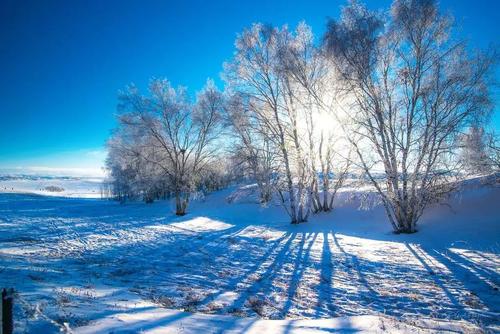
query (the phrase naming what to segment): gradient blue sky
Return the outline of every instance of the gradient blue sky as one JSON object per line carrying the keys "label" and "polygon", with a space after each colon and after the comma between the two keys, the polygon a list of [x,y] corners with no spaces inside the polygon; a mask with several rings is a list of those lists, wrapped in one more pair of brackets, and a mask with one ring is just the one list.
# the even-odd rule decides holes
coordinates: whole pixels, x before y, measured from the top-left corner
{"label": "gradient blue sky", "polygon": [[[201,88],[208,77],[218,80],[223,62],[231,57],[236,34],[255,22],[296,25],[300,20],[305,20],[319,36],[324,30],[327,17],[338,17],[344,1],[264,1],[133,1],[63,0],[0,0],[0,169],[41,170],[45,167],[55,170],[85,169],[94,170],[100,167],[105,156],[104,144],[115,124],[114,119],[117,91],[132,82],[143,88],[151,77],[166,77],[175,85],[186,85],[192,92]],[[490,44],[499,42],[500,2],[493,0],[441,0],[441,7],[455,15],[461,34],[470,39],[473,46],[484,48]],[[388,8],[390,1],[366,1],[371,8]],[[498,110],[493,118],[492,126],[500,130],[500,116]]]}

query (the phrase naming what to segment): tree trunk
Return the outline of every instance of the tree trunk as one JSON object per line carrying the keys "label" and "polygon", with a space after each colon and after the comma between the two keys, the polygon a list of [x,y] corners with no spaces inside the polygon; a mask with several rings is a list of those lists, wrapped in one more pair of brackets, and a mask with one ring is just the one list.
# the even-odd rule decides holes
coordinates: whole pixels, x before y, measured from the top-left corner
{"label": "tree trunk", "polygon": [[188,196],[190,195],[184,195],[184,198],[180,191],[176,191],[175,197],[176,199],[176,215],[178,216],[182,216],[186,214],[186,212],[188,201]]}
{"label": "tree trunk", "polygon": [[416,231],[416,227],[415,220],[411,215],[401,214],[397,214],[396,217],[398,228],[395,232],[399,234],[401,233],[404,234],[409,234],[417,232]]}

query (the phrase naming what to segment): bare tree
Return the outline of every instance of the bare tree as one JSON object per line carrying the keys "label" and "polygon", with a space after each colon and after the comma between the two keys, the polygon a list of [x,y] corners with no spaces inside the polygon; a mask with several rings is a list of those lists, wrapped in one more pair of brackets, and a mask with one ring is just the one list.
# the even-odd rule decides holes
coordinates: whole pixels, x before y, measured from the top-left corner
{"label": "bare tree", "polygon": [[[229,91],[236,93],[248,102],[249,111],[259,124],[263,126],[270,142],[277,150],[282,161],[283,170],[278,173],[278,188],[281,200],[290,217],[293,224],[298,223],[305,220],[300,215],[301,210],[297,198],[296,190],[294,185],[295,177],[292,162],[293,141],[291,140],[289,131],[293,126],[291,122],[286,104],[285,87],[279,60],[279,53],[283,40],[287,38],[288,31],[285,27],[281,30],[260,24],[254,24],[252,28],[244,31],[237,39],[235,56],[232,62],[225,64],[225,76]],[[282,192],[282,185],[286,190],[286,194]]]}
{"label": "bare tree", "polygon": [[227,99],[226,108],[229,123],[237,140],[234,147],[233,155],[245,169],[249,171],[252,179],[256,182],[260,192],[260,200],[261,204],[265,204],[271,200],[274,187],[275,187],[273,174],[278,171],[276,155],[276,151],[270,139],[270,135],[267,131],[267,128],[256,119],[249,110],[250,106],[239,94],[234,93],[231,97]]}
{"label": "bare tree", "polygon": [[122,142],[122,147],[130,153],[135,155],[145,162],[158,168],[167,177],[175,199],[177,215],[184,215],[188,206],[190,193],[194,190],[202,172],[214,158],[217,147],[214,143],[220,130],[220,117],[223,106],[222,96],[210,80],[202,92],[198,94],[196,104],[190,103],[184,88],[174,89],[167,80],[153,80],[149,88],[150,96],[144,96],[133,86],[121,95],[119,108],[121,112],[119,119],[120,127],[126,131],[129,139]]}
{"label": "bare tree", "polygon": [[[395,0],[388,15],[371,12],[354,0],[343,9],[341,21],[330,21],[324,40],[325,48],[341,78],[344,86],[344,101],[350,117],[350,140],[354,147],[360,166],[378,192],[395,232],[410,233],[415,232],[417,222],[426,207],[446,195],[451,189],[449,178],[454,175],[450,162],[454,150],[454,136],[472,120],[489,109],[487,78],[493,62],[491,57],[483,54],[471,55],[462,41],[455,41],[452,37],[452,18],[440,14],[434,0]],[[377,178],[376,170],[383,171],[384,178]]]}
{"label": "bare tree", "polygon": [[351,164],[350,153],[348,153],[346,157],[342,157],[333,149],[332,136],[326,136],[322,133],[320,137],[318,148],[317,157],[320,166],[319,175],[314,181],[313,188],[313,206],[314,212],[318,212],[322,211],[327,212],[333,210],[335,197],[338,191],[344,184],[349,172]]}
{"label": "bare tree", "polygon": [[[331,89],[335,84],[336,78],[334,72],[327,62],[321,49],[317,48],[314,43],[314,37],[310,27],[301,21],[292,37],[281,46],[280,61],[286,80],[285,90],[290,101],[297,109],[299,121],[306,126],[296,126],[295,137],[296,147],[304,146],[305,157],[301,159],[304,169],[309,169],[312,207],[314,212],[325,211],[331,211],[336,193],[343,184],[350,165],[348,159],[343,158],[335,151],[334,146],[342,141],[342,133],[340,128],[336,129],[331,123],[326,128],[321,123],[339,120],[339,116],[326,118],[327,114],[335,113],[335,99]],[[302,144],[299,143],[298,137],[302,137]],[[304,132],[301,136],[296,133]]]}
{"label": "bare tree", "polygon": [[[331,92],[326,89],[329,85],[332,77],[321,50],[316,47],[311,29],[304,23],[300,23],[293,32],[286,27],[278,28],[257,24],[242,33],[236,41],[236,51],[234,59],[224,67],[228,91],[233,98],[231,117],[233,126],[246,155],[247,164],[252,166],[255,175],[263,176],[267,181],[256,179],[262,194],[263,184],[272,185],[291,218],[292,224],[307,221],[312,206],[314,212],[331,210],[336,190],[342,184],[344,177],[339,177],[332,191],[330,182],[336,158],[331,147],[334,140],[331,131],[326,132],[317,123],[322,121],[318,116],[327,109],[331,108]],[[327,170],[327,178],[322,179],[323,188],[319,186],[320,165]],[[320,199],[320,187],[323,191],[324,204]],[[323,140],[326,135],[330,140]],[[269,194],[270,187],[265,192]]]}

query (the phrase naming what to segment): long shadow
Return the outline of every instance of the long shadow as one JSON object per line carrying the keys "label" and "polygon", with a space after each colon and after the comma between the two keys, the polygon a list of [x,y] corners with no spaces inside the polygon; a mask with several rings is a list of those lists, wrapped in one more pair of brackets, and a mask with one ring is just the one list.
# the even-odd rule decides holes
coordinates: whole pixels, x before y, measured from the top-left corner
{"label": "long shadow", "polygon": [[225,284],[220,288],[218,293],[209,294],[202,300],[197,304],[202,305],[211,300],[213,300],[222,293],[222,291],[236,290],[238,283],[243,283],[251,274],[256,272],[269,258],[279,246],[283,240],[291,238],[291,233],[284,233],[281,237],[273,241],[272,245],[268,248],[264,254],[249,268],[244,271],[243,275],[238,276],[231,279]]}
{"label": "long shadow", "polygon": [[[296,232],[289,234],[287,241],[276,256],[271,264],[269,264],[265,272],[261,274],[261,278],[266,277],[271,276],[273,272],[278,272],[283,265],[285,260],[286,256],[290,251],[290,244],[294,241],[297,234]],[[226,311],[229,311],[233,309],[237,309],[241,308],[248,297],[247,291],[252,291],[255,295],[258,291],[257,287],[261,284],[260,283],[261,279],[257,280],[251,286],[247,287],[231,305],[225,308]],[[245,333],[254,323],[257,318],[251,318],[255,320],[248,323],[240,332]],[[222,333],[231,330],[236,326],[236,322],[232,328],[228,328],[219,332]],[[259,289],[262,290],[263,286]]]}
{"label": "long shadow", "polygon": [[434,271],[429,265],[416,251],[409,243],[405,243],[406,248],[411,252],[413,256],[417,259],[428,272],[432,276],[433,280],[440,288],[445,294],[452,304],[459,308],[459,309],[463,310],[463,306],[445,285],[443,281],[438,277]]}
{"label": "long shadow", "polygon": [[262,282],[264,282],[274,273],[279,272],[283,265],[291,249],[291,244],[295,239],[298,233],[293,232],[288,239],[274,259],[273,262],[268,265],[264,273],[261,274],[259,279],[253,282],[250,286],[246,288],[244,292],[240,293],[239,297],[227,308],[227,310],[234,309],[238,309],[242,307],[248,296],[245,292],[253,294],[257,294],[259,290],[263,290]]}
{"label": "long shadow", "polygon": [[[332,268],[333,264],[332,259],[332,255],[330,247],[329,238],[329,233],[323,231],[323,243],[321,259],[321,264],[320,283],[318,286],[318,307],[316,311],[316,317],[320,316],[321,309],[320,305],[325,305],[328,312],[333,308],[332,293],[332,284],[333,282],[332,277],[333,273]],[[330,316],[329,312],[326,313]]]}
{"label": "long shadow", "polygon": [[500,261],[496,259],[492,259],[488,257],[482,253],[476,250],[467,250],[470,252],[480,257],[489,262],[494,262],[492,263],[500,264]]}
{"label": "long shadow", "polygon": [[456,262],[461,264],[465,268],[480,279],[483,280],[485,279],[491,281],[491,283],[497,287],[500,283],[500,274],[488,268],[486,268],[474,262],[465,256],[461,254],[456,253],[451,250],[447,250],[447,256],[454,259]]}
{"label": "long shadow", "polygon": [[360,282],[366,289],[370,294],[372,298],[376,298],[378,294],[371,286],[368,282],[363,272],[360,267],[358,259],[356,255],[347,253],[344,249],[340,244],[337,237],[333,231],[331,231],[333,238],[335,244],[340,251],[346,259],[349,259],[352,267],[348,266],[348,270],[351,274],[352,272],[351,268],[354,268]]}
{"label": "long shadow", "polygon": [[[432,303],[416,299],[422,293],[414,288],[407,293],[402,292],[414,283],[412,279],[418,279],[421,275],[421,271],[409,266],[367,260],[347,252],[341,244],[338,237],[332,230],[333,241],[343,258],[344,263],[346,263],[344,281],[339,281],[340,288],[331,289],[337,310],[337,315],[350,315],[371,314],[375,311],[398,317],[407,314],[429,314],[432,310]],[[390,293],[394,288],[397,288],[397,293]],[[381,286],[377,290],[373,287]],[[402,281],[398,283],[399,276]]]}
{"label": "long shadow", "polygon": [[[485,281],[474,275],[471,275],[469,271],[456,261],[454,261],[447,253],[446,255],[441,251],[440,251],[434,249],[425,251],[433,254],[440,263],[447,267],[453,277],[469,291],[473,292],[483,305],[487,307],[489,311],[498,312],[499,310],[500,299],[497,292],[495,297],[491,295],[494,291]],[[492,320],[488,317],[485,317],[485,320]],[[470,311],[465,313],[470,315]],[[485,290],[486,294],[482,294]]]}
{"label": "long shadow", "polygon": [[309,258],[311,249],[319,233],[314,233],[314,235],[311,239],[304,253],[304,245],[305,241],[304,234],[302,234],[302,238],[299,249],[296,254],[294,268],[293,272],[290,278],[288,289],[287,298],[282,313],[286,317],[293,303],[293,300],[296,293],[302,277],[307,266],[307,262]]}
{"label": "long shadow", "polygon": [[[185,239],[190,239],[190,247],[179,252],[174,257],[176,263],[181,264],[180,260],[187,256],[191,257],[190,261],[187,266],[191,263],[189,275],[182,277],[182,285],[190,285],[188,277],[191,277],[194,282],[194,286],[200,285],[200,274],[206,278],[203,281],[210,284],[215,278],[215,274],[212,270],[207,271],[202,268],[198,268],[198,264],[202,264],[203,262],[202,258],[206,257],[206,252],[200,251],[203,249],[213,248],[214,251],[208,251],[214,254],[218,253],[215,249],[220,247],[220,242],[215,245],[210,245],[213,241],[226,237],[234,237],[246,227],[234,226],[232,227],[221,231],[213,232],[204,232],[209,235],[202,238],[191,237]],[[173,266],[169,269],[167,265],[165,274],[169,276],[163,277],[160,282],[162,286],[169,285],[169,279],[175,285],[179,283],[179,279],[175,277],[176,270],[181,270],[181,273],[185,274],[183,267]],[[160,260],[154,268],[161,267],[161,260],[162,256],[171,257],[169,252],[166,253],[162,251],[166,247],[176,247],[177,243],[175,239],[172,245],[168,246],[164,244],[157,245],[153,248],[148,250],[148,252],[157,253]],[[187,240],[183,239],[178,241],[182,245]],[[201,257],[199,260],[191,258],[193,257],[198,255]],[[147,283],[153,283],[150,276]],[[136,280],[131,281],[137,284]],[[123,267],[122,263],[119,267]]]}

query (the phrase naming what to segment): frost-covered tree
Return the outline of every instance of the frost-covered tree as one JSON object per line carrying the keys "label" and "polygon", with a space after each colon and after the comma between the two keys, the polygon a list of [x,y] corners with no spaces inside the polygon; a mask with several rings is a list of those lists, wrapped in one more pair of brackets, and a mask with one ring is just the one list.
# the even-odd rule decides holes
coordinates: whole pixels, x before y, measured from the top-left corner
{"label": "frost-covered tree", "polygon": [[152,203],[154,199],[165,198],[169,191],[166,176],[157,166],[144,159],[145,154],[139,154],[136,152],[147,150],[146,145],[133,141],[136,137],[125,129],[121,129],[113,134],[112,138],[108,141],[108,156],[106,162],[107,168],[110,173],[111,178],[112,192],[118,200],[123,201],[133,199],[141,199],[148,203]]}
{"label": "frost-covered tree", "polygon": [[349,172],[351,164],[349,151],[346,156],[339,156],[339,153],[335,152],[332,136],[326,136],[322,133],[319,138],[317,154],[317,160],[319,163],[319,168],[315,174],[317,176],[313,181],[313,199],[312,203],[314,212],[328,212],[333,210],[335,197],[338,191],[344,184]]}
{"label": "frost-covered tree", "polygon": [[257,118],[253,117],[250,108],[248,101],[235,92],[227,101],[226,106],[226,110],[230,127],[236,140],[235,140],[232,152],[233,157],[243,169],[258,186],[261,205],[267,203],[272,199],[272,195],[275,187],[275,180],[274,175],[279,169],[277,162],[275,145],[271,142],[269,134],[265,125],[259,122]]}
{"label": "frost-covered tree", "polygon": [[123,201],[134,198],[137,194],[133,181],[137,174],[137,170],[131,156],[125,155],[124,153],[117,144],[117,138],[115,137],[112,144],[108,143],[108,156],[106,160],[106,165],[111,177],[112,193],[118,200]]}
{"label": "frost-covered tree", "polygon": [[[233,125],[242,121],[253,125],[249,127],[258,134],[259,139],[257,144],[254,135],[249,136],[241,131],[237,131],[249,154],[249,164],[263,167],[267,172],[271,158],[277,162],[278,169],[273,172],[273,185],[293,224],[306,221],[310,211],[311,193],[311,171],[308,164],[306,134],[303,125],[307,102],[301,100],[300,93],[304,88],[293,77],[287,67],[287,61],[293,46],[299,44],[311,35],[305,25],[301,25],[292,33],[287,27],[277,28],[260,24],[254,24],[251,29],[247,29],[237,38],[235,55],[232,61],[225,65],[225,76],[229,92],[243,102],[243,106],[233,119]],[[275,158],[268,156],[268,152],[274,152]],[[268,173],[265,183],[269,184],[270,178]],[[244,137],[249,138],[248,142]]]}
{"label": "frost-covered tree", "polygon": [[293,164],[293,157],[297,148],[292,138],[293,126],[293,113],[289,107],[285,93],[285,82],[279,56],[283,44],[289,36],[288,28],[279,29],[261,24],[254,24],[251,29],[245,30],[237,39],[235,56],[230,63],[225,64],[225,78],[230,92],[238,95],[243,100],[247,101],[248,111],[253,119],[265,129],[265,136],[279,154],[281,168],[277,175],[278,183],[277,188],[284,207],[288,213],[293,224],[305,221],[304,202],[300,202],[299,191],[295,187],[299,173],[298,166]]}
{"label": "frost-covered tree", "polygon": [[[388,15],[370,11],[358,2],[352,1],[343,9],[341,19],[330,21],[324,39],[325,50],[340,75],[343,87],[345,108],[350,118],[349,126],[350,140],[354,147],[361,168],[378,192],[395,232],[411,233],[416,231],[417,222],[428,205],[439,200],[451,190],[450,177],[455,175],[451,162],[456,135],[474,119],[487,111],[490,106],[487,81],[493,63],[491,57],[483,53],[471,54],[463,41],[458,41],[454,38],[451,18],[441,14],[434,0],[395,0]],[[385,178],[378,178],[375,171],[382,171]]]}
{"label": "frost-covered tree", "polygon": [[337,156],[331,147],[334,140],[331,131],[325,131],[324,119],[320,115],[331,108],[331,92],[325,88],[331,86],[332,76],[320,49],[315,46],[313,32],[305,23],[300,23],[295,30],[289,30],[286,26],[279,28],[259,24],[255,24],[240,35],[236,42],[236,51],[233,60],[225,65],[225,76],[231,103],[229,116],[240,147],[240,155],[244,157],[259,187],[263,201],[270,198],[271,191],[277,194],[293,223],[307,222],[312,207],[314,212],[331,210],[335,192],[342,183],[343,177],[338,177],[334,183],[330,183]]}
{"label": "frost-covered tree", "polygon": [[500,136],[494,132],[492,132],[487,134],[486,144],[487,146],[488,159],[492,170],[498,172],[500,171]]}
{"label": "frost-covered tree", "polygon": [[[189,99],[184,88],[173,88],[167,80],[152,80],[149,89],[149,95],[142,95],[136,87],[132,86],[120,95],[119,114],[119,146],[121,152],[125,152],[127,156],[136,157],[135,162],[141,164],[133,169],[140,175],[145,173],[159,175],[168,182],[168,188],[175,198],[176,210],[176,215],[185,215],[190,195],[200,183],[204,173],[214,160],[218,147],[215,142],[221,129],[220,122],[223,105],[222,95],[215,87],[212,81],[208,82],[205,88],[198,94],[196,103],[192,103]],[[108,165],[114,166],[116,159],[110,154]],[[157,178],[145,178],[150,181]]]}
{"label": "frost-covered tree", "polygon": [[490,172],[492,168],[490,158],[488,155],[487,137],[483,127],[471,126],[468,132],[463,134],[459,137],[460,155],[460,160],[463,165],[466,172],[474,174],[482,174]]}
{"label": "frost-covered tree", "polygon": [[[301,159],[304,170],[308,170],[310,182],[311,201],[313,212],[328,211],[332,210],[336,193],[343,184],[349,168],[349,151],[347,143],[343,139],[343,133],[340,127],[336,126],[341,117],[336,113],[336,100],[333,88],[337,83],[336,73],[328,63],[321,49],[315,46],[313,33],[309,26],[303,22],[298,25],[294,35],[281,46],[280,61],[285,77],[285,89],[289,102],[297,111],[297,123],[294,138],[297,147],[303,146]],[[337,151],[342,151],[345,155],[344,157]]]}

